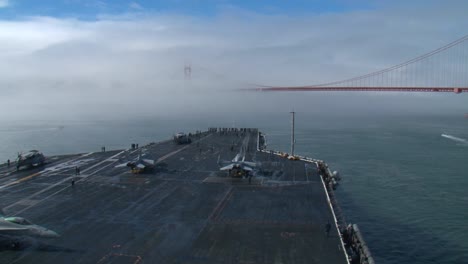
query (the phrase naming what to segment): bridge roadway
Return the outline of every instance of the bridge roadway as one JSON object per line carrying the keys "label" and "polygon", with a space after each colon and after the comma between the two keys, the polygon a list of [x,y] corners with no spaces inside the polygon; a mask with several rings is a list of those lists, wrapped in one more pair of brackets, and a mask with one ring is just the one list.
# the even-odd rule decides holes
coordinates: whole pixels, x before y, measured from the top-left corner
{"label": "bridge roadway", "polygon": [[[115,166],[137,157],[140,150],[121,150],[50,157],[44,167],[16,172],[4,164],[0,166],[0,206],[6,214],[20,216],[58,232],[62,237],[51,240],[36,239],[34,243],[25,241],[24,249],[15,251],[4,249],[0,250],[0,263],[221,263],[346,263],[337,232],[333,227],[327,238],[325,226],[328,221],[333,225],[333,218],[315,165],[299,161],[292,161],[270,154],[256,151],[257,133],[255,129],[247,135],[207,133],[197,137],[191,145],[177,145],[170,141],[150,144],[140,148],[145,158],[158,160],[154,173],[134,175],[127,168]],[[218,162],[229,161],[241,150],[245,151],[246,160],[255,161],[261,164],[250,185],[247,179],[234,179],[227,177],[225,172],[220,172]],[[81,175],[75,177],[75,165],[80,167]],[[70,180],[76,177],[76,184],[72,188]]]}
{"label": "bridge roadway", "polygon": [[458,94],[464,92],[468,92],[468,87],[413,87],[409,86],[405,87],[398,87],[360,86],[313,86],[281,87],[263,87],[247,89],[248,90],[268,92],[270,91],[283,92],[300,91],[298,92],[315,91],[324,91],[328,92],[332,91],[345,92],[407,92],[435,92],[439,93],[444,92],[454,93]]}

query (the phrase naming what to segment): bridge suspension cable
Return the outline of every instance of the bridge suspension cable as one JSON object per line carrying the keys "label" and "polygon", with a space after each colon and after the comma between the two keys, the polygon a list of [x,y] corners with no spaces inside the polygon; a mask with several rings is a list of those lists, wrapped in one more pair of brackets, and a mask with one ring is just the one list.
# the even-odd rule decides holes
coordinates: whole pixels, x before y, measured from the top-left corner
{"label": "bridge suspension cable", "polygon": [[467,35],[448,44],[404,62],[384,69],[342,80],[327,82],[304,86],[278,86],[258,85],[254,88],[247,90],[268,91],[388,91],[411,92],[468,92],[468,35]]}

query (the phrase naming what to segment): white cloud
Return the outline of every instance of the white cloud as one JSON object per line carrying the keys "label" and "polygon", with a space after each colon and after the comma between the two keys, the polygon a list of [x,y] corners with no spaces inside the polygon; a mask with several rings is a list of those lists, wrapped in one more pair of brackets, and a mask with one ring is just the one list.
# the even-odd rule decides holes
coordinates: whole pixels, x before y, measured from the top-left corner
{"label": "white cloud", "polygon": [[[256,110],[271,111],[278,108],[313,109],[328,109],[332,103],[337,112],[339,107],[364,108],[366,100],[356,99],[356,103],[346,103],[347,95],[324,99],[323,94],[303,94],[285,95],[232,93],[230,89],[248,86],[247,82],[277,85],[303,85],[345,78],[375,70],[406,60],[460,37],[468,24],[463,11],[468,7],[465,3],[457,9],[450,8],[451,13],[443,12],[440,8],[388,9],[335,13],[300,17],[272,16],[235,11],[223,13],[213,18],[198,18],[183,16],[152,14],[130,14],[119,16],[103,16],[97,21],[35,17],[14,21],[0,21],[0,86],[2,90],[0,111],[9,117],[14,108],[14,113],[27,115],[47,111],[66,116],[79,115],[81,111],[88,113],[101,113],[102,108],[112,108],[111,114],[123,111],[162,113],[181,113],[203,111],[223,112]],[[185,80],[183,69],[185,63],[192,63],[192,80]],[[385,104],[386,99],[372,98]]]}
{"label": "white cloud", "polygon": [[0,0],[0,8],[8,7],[10,5],[9,0]]}
{"label": "white cloud", "polygon": [[62,43],[76,39],[85,37],[84,34],[91,33],[86,27],[86,23],[74,20],[62,20],[45,17],[35,17],[21,21],[0,21],[0,56],[15,56],[21,54],[29,54],[37,50],[45,48],[55,44]]}
{"label": "white cloud", "polygon": [[135,2],[131,2],[129,5],[130,8],[138,10],[142,10],[143,8],[139,3]]}

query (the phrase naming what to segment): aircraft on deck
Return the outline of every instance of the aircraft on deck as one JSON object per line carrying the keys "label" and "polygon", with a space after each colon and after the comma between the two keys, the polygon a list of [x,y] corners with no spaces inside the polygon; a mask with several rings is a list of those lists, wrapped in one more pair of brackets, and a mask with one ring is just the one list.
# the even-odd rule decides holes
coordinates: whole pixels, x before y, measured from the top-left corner
{"label": "aircraft on deck", "polygon": [[0,210],[0,250],[18,250],[23,249],[32,245],[37,244],[35,238],[44,238],[48,239],[61,237],[56,232],[39,225],[34,224],[22,217],[6,217],[2,215],[2,210]]}
{"label": "aircraft on deck", "polygon": [[115,166],[115,168],[123,167],[128,166],[126,167],[130,167],[131,171],[136,174],[141,173],[149,172],[155,169],[155,161],[151,159],[146,159],[141,157],[143,156],[140,151],[138,158],[132,161],[129,161],[125,163]]}
{"label": "aircraft on deck", "polygon": [[173,139],[176,144],[190,144],[192,141],[190,137],[191,136],[181,132],[174,135]]}
{"label": "aircraft on deck", "polygon": [[45,157],[42,153],[37,150],[32,150],[30,151],[22,154],[18,154],[17,163],[16,167],[18,171],[20,167],[30,167],[44,165],[45,163]]}
{"label": "aircraft on deck", "polygon": [[2,210],[0,210],[0,250],[8,249],[9,250],[15,250],[20,249],[26,245],[30,245],[34,238],[57,238],[61,236],[54,231],[42,226],[34,224],[26,219],[22,217],[4,217]]}
{"label": "aircraft on deck", "polygon": [[229,165],[224,166],[219,169],[222,171],[229,171],[229,175],[233,177],[238,177],[249,176],[249,174],[253,171],[256,166],[256,162],[245,161],[245,156],[242,157],[241,154],[237,154],[234,158]]}
{"label": "aircraft on deck", "polygon": [[26,236],[46,238],[57,238],[60,236],[56,232],[39,225],[34,224],[22,217],[5,217],[1,216],[0,219],[0,236]]}

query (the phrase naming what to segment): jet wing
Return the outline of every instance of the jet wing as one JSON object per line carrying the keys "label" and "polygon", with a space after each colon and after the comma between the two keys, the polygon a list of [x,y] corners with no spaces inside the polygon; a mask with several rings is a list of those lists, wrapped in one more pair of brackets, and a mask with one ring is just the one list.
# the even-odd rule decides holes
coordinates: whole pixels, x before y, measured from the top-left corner
{"label": "jet wing", "polygon": [[126,167],[128,163],[129,162],[125,163],[124,163],[114,166],[114,168],[117,168]]}
{"label": "jet wing", "polygon": [[243,166],[242,169],[246,171],[252,171],[253,169],[247,166]]}
{"label": "jet wing", "polygon": [[148,159],[143,159],[143,163],[144,162],[150,165],[154,165],[154,160]]}
{"label": "jet wing", "polygon": [[236,165],[235,164],[232,164],[228,165],[224,167],[220,168],[220,170],[229,170],[234,169],[232,168]]}

